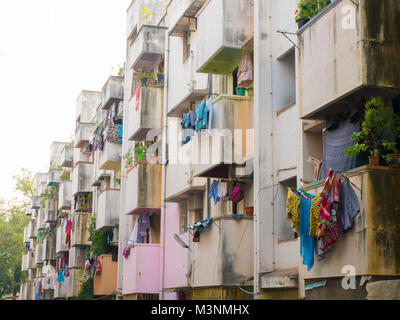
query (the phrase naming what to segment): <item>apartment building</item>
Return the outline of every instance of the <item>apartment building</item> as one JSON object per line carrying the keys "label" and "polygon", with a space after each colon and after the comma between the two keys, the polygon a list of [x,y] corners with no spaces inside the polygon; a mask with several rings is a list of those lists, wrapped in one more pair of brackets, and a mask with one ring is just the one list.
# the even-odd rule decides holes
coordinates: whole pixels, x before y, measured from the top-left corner
{"label": "apartment building", "polygon": [[[399,34],[393,27],[400,5],[396,1],[342,0],[327,1],[316,16],[301,27],[294,21],[298,0],[261,1],[245,0],[133,0],[127,13],[126,48],[124,76],[110,76],[101,92],[83,91],[77,101],[76,130],[74,144],[53,145],[50,172],[35,175],[35,193],[27,212],[31,219],[23,237],[29,251],[23,256],[22,271],[29,271],[29,281],[21,285],[21,299],[35,299],[34,278],[50,279],[50,272],[43,274],[43,266],[52,265],[57,275],[69,271],[68,279],[41,291],[41,299],[68,298],[78,295],[80,281],[93,277],[93,296],[122,300],[283,299],[359,299],[382,297],[384,290],[395,286],[400,275],[398,219],[400,170],[386,165],[372,166],[362,158],[350,163],[344,155],[344,146],[349,146],[351,133],[360,129],[358,114],[370,97],[378,96],[399,112],[400,82],[396,54],[400,48]],[[287,219],[290,192],[300,192],[309,201],[326,189],[325,181],[330,168],[344,180],[359,207],[351,229],[337,237],[335,246],[324,255],[314,254],[316,239],[311,248],[312,261],[305,264],[305,243],[314,239]],[[97,256],[90,252],[90,235],[94,232],[107,233],[107,252]],[[58,199],[39,204],[46,187],[56,187]],[[70,221],[72,225],[70,247],[65,232]],[[49,229],[42,240],[41,231]]]}

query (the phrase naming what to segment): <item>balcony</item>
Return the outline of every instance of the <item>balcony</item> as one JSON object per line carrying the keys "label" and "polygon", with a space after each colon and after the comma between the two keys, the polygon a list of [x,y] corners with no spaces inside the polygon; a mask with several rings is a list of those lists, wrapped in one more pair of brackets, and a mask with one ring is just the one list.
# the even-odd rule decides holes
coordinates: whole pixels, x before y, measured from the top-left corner
{"label": "balcony", "polygon": [[55,260],[56,258],[56,237],[55,235],[53,236],[48,236],[44,238],[43,244],[43,248],[44,260],[47,261]]}
{"label": "balcony", "polygon": [[72,194],[73,196],[78,193],[92,192],[92,187],[93,171],[92,164],[86,163],[78,163],[74,168],[72,174]]}
{"label": "balcony", "polygon": [[71,209],[72,201],[72,181],[62,181],[59,188],[59,193],[58,210],[69,210]]}
{"label": "balcony", "polygon": [[222,74],[227,74],[231,72],[236,68],[243,53],[243,47],[253,34],[253,16],[254,8],[250,1],[244,1],[212,0],[203,9],[197,19],[196,43],[206,44],[208,45],[196,46],[195,57],[196,55],[196,71],[201,73]]}
{"label": "balcony", "polygon": [[[399,209],[400,205],[400,170],[396,170],[385,167],[379,167],[363,166],[347,172],[346,174],[354,185],[353,188],[360,203],[360,212],[356,218],[354,228],[348,231],[339,238],[326,258],[321,261],[315,261],[312,269],[308,273],[304,267],[300,268],[300,277],[308,281],[325,278],[343,278],[342,268],[347,265],[354,266],[357,276],[374,275],[383,277],[400,275],[400,258],[398,252],[400,237],[397,227],[400,223]],[[303,187],[308,192],[315,195],[323,188],[324,180],[315,185]]]}
{"label": "balcony", "polygon": [[112,189],[108,189],[100,193],[98,197],[96,221],[96,230],[104,230],[108,228],[113,227],[119,224],[120,200],[120,190]]}
{"label": "balcony", "polygon": [[75,135],[75,148],[81,148],[90,140],[95,129],[95,124],[89,123],[79,123],[76,130]]}
{"label": "balcony", "polygon": [[203,6],[208,0],[173,0],[171,4],[168,9],[169,23],[170,28],[169,33],[170,36],[175,36],[182,37],[184,33],[191,31],[195,31],[197,22],[195,17]]}
{"label": "balcony", "polygon": [[46,227],[45,217],[45,213],[44,209],[40,209],[36,219],[36,229],[37,231],[42,230],[44,230]]}
{"label": "balcony", "polygon": [[36,224],[36,220],[35,219],[31,219],[29,222],[28,227],[28,235],[29,239],[33,239],[36,238],[37,234]]}
{"label": "balcony", "polygon": [[200,237],[200,242],[191,244],[193,252],[193,268],[192,287],[231,286],[239,286],[241,282],[246,281],[253,277],[253,222],[252,217],[244,216],[237,222],[231,215],[216,217],[213,222],[208,228],[204,230]]}
{"label": "balcony", "polygon": [[46,182],[47,184],[47,173],[36,173],[34,177],[34,196],[40,196],[41,187],[42,183]]}
{"label": "balcony", "polygon": [[102,269],[100,275],[96,275],[94,279],[93,286],[93,294],[96,296],[103,296],[116,294],[115,293],[117,286],[117,279],[118,263],[113,261],[112,260],[112,255],[103,255],[99,257],[101,262]]}
{"label": "balcony", "polygon": [[139,104],[138,110],[135,109],[135,99],[131,100],[129,104],[128,113],[127,135],[131,141],[140,141],[145,140],[148,132],[153,129],[158,129],[161,133],[163,114],[163,93],[164,89],[160,87],[143,87],[140,89]]}
{"label": "balcony", "polygon": [[[397,24],[398,17],[397,13],[400,8],[400,4],[397,0],[383,1],[365,0],[360,2],[358,9],[351,0],[335,1],[309,23],[298,31],[299,55],[298,61],[299,67],[299,85],[301,92],[299,98],[300,116],[304,119],[325,119],[326,114],[335,114],[347,110],[352,106],[357,105],[372,95],[391,98],[400,94],[400,75],[398,71],[400,67],[400,62],[397,56],[400,49],[400,31],[392,26]],[[354,8],[355,19],[349,19],[349,13],[347,8]],[[350,22],[354,21],[355,25],[351,27]]]}
{"label": "balcony", "polygon": [[29,235],[29,226],[26,226],[24,229],[24,243],[28,243],[30,242]]}
{"label": "balcony", "polygon": [[238,165],[242,165],[253,156],[253,103],[251,98],[231,95],[221,95],[212,101],[212,132],[211,136],[207,133],[197,134],[192,140],[191,162],[194,169],[193,175],[196,177],[219,178],[229,178],[229,169],[232,164]]}
{"label": "balcony", "polygon": [[129,41],[133,41],[136,37],[138,33],[142,28],[143,25],[157,26],[164,15],[167,4],[167,2],[157,2],[145,0],[134,0],[131,4],[127,11],[127,35]]}
{"label": "balcony", "polygon": [[71,168],[73,165],[74,149],[72,145],[65,145],[61,152],[61,166]]}
{"label": "balcony", "polygon": [[69,270],[70,274],[69,277],[64,277],[64,281],[62,282],[57,282],[54,288],[54,298],[58,298],[63,299],[71,297],[75,297],[78,295],[80,288],[82,278],[81,273],[80,275],[81,270],[75,270],[71,269],[73,270]]}
{"label": "balcony", "polygon": [[40,197],[38,196],[33,196],[32,198],[31,207],[33,210],[37,210],[40,209],[41,205],[40,204]]}
{"label": "balcony", "polygon": [[134,248],[131,249],[128,259],[123,258],[123,288],[122,290],[124,295],[131,294],[155,294],[159,293],[160,279],[160,244],[135,244]]}
{"label": "balcony", "polygon": [[75,247],[76,246],[86,246],[90,245],[89,236],[89,227],[91,220],[91,214],[78,212],[74,214],[74,220],[71,239],[71,246]]}
{"label": "balcony", "polygon": [[114,103],[118,103],[123,100],[124,94],[124,77],[116,76],[110,76],[103,88],[102,91],[102,107],[103,109],[107,109],[113,105]]}
{"label": "balcony", "polygon": [[[168,164],[166,171],[166,202],[177,202],[188,197],[190,195],[196,193],[200,193],[204,192],[205,188],[205,179],[193,177],[193,167],[189,164]],[[191,144],[192,142],[187,143]]]}
{"label": "balcony", "polygon": [[71,247],[70,251],[69,252],[69,259],[68,268],[71,269],[80,269],[84,268],[84,266],[86,251],[79,247]]}
{"label": "balcony", "polygon": [[26,206],[25,213],[26,216],[31,216],[32,214],[32,205],[30,204]]}
{"label": "balcony", "polygon": [[29,253],[25,254],[23,254],[22,257],[22,262],[21,271],[28,271],[29,269],[29,262],[28,257]]}
{"label": "balcony", "polygon": [[60,181],[60,178],[63,172],[60,170],[50,170],[48,174],[47,185],[48,186],[52,186],[59,185]]}
{"label": "balcony", "polygon": [[47,198],[44,213],[45,211],[44,222],[47,223],[55,223],[57,220],[57,203],[58,203],[56,199],[48,199]]}
{"label": "balcony", "polygon": [[56,236],[56,254],[58,254],[69,251],[68,247],[69,246],[65,244],[66,242],[65,224],[63,224],[57,227]]}
{"label": "balcony", "polygon": [[128,172],[127,185],[127,190],[131,190],[132,192],[129,197],[126,197],[125,207],[127,211],[126,214],[139,214],[151,211],[156,212],[160,212],[161,204],[161,177],[162,165],[139,164]]}
{"label": "balcony", "polygon": [[44,262],[43,245],[37,243],[36,245],[34,257],[34,263],[37,265],[42,265]]}
{"label": "balcony", "polygon": [[83,149],[74,148],[74,156],[73,167],[78,163],[93,163],[93,161],[92,156],[90,152],[87,152]]}
{"label": "balcony", "polygon": [[[84,123],[86,124],[91,122],[96,113],[96,110],[101,103],[102,96],[102,92],[83,90],[77,99],[76,106],[76,120],[80,123]],[[77,141],[76,139],[75,137],[75,141]]]}
{"label": "balcony", "polygon": [[107,170],[120,171],[121,169],[121,158],[122,146],[123,145],[114,143],[104,142],[104,146],[103,151],[99,151],[99,169],[102,170]]}
{"label": "balcony", "polygon": [[157,65],[162,61],[165,51],[165,31],[168,29],[165,27],[144,25],[139,31],[133,43],[132,48],[132,58],[131,69],[138,71],[145,71],[152,72]]}
{"label": "balcony", "polygon": [[28,269],[31,270],[36,269],[37,265],[36,267],[36,257],[35,259],[36,254],[36,250],[33,252],[29,252],[27,257],[28,261]]}

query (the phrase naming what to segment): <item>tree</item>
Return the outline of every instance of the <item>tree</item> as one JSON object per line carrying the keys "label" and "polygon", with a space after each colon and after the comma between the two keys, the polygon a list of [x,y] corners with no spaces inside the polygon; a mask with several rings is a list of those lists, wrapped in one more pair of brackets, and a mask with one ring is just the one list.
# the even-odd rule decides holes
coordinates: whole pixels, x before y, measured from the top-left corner
{"label": "tree", "polygon": [[15,184],[16,197],[9,201],[0,200],[0,297],[9,294],[16,295],[19,290],[21,278],[23,275],[21,271],[22,255],[25,249],[23,242],[24,227],[28,224],[28,219],[25,215],[25,208],[33,194],[33,182],[32,173],[26,169],[22,169],[20,174],[14,176]]}

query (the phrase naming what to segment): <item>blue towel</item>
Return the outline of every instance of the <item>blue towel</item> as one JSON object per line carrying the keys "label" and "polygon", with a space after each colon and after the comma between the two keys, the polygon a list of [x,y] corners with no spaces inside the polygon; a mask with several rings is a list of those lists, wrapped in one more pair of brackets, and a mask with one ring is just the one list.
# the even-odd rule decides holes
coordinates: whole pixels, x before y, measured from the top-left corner
{"label": "blue towel", "polygon": [[315,238],[309,236],[310,224],[310,214],[311,200],[306,200],[303,198],[301,198],[300,203],[300,254],[303,259],[303,264],[307,266],[307,271],[310,271],[313,266],[314,262],[314,254]]}
{"label": "blue towel", "polygon": [[208,197],[209,198],[214,198],[214,203],[216,204],[220,201],[220,197],[218,195],[218,188],[219,182],[216,180],[214,180],[211,186],[210,191]]}

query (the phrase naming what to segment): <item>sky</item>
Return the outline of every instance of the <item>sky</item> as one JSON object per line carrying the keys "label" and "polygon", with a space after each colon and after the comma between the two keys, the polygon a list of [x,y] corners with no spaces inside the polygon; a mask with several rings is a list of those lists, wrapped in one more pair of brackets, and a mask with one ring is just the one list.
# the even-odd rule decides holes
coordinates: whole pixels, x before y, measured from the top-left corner
{"label": "sky", "polygon": [[76,100],[81,90],[89,90],[100,91],[109,76],[118,72],[118,65],[123,66],[126,49],[126,12],[132,0],[0,0],[0,184],[0,198],[11,199],[15,194],[13,176],[19,173],[21,168],[26,168],[34,172],[48,172],[51,142],[55,141],[68,142],[73,134],[75,125]]}

